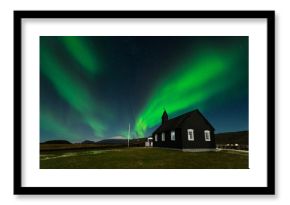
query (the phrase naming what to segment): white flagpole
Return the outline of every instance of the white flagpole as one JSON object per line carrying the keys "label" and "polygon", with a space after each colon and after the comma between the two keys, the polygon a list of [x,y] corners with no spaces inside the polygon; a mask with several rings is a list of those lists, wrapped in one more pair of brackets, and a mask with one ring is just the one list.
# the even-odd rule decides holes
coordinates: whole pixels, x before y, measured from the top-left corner
{"label": "white flagpole", "polygon": [[128,146],[129,148],[129,144],[130,132],[130,124],[129,122],[129,126],[128,137]]}

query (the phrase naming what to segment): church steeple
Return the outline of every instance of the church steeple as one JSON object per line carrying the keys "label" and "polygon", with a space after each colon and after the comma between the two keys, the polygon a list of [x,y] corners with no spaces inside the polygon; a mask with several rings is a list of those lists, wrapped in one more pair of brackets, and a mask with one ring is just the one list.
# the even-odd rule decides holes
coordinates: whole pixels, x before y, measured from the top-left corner
{"label": "church steeple", "polygon": [[164,110],[162,117],[162,124],[166,123],[164,122],[168,120],[168,115],[165,109]]}

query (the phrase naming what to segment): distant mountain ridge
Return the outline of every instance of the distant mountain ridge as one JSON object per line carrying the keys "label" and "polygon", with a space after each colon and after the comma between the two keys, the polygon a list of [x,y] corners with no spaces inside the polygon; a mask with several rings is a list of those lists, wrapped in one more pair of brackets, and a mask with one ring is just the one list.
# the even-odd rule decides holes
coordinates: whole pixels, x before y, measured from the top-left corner
{"label": "distant mountain ridge", "polygon": [[127,144],[128,142],[128,140],[126,139],[106,139],[102,140],[94,143],[99,144]]}
{"label": "distant mountain ridge", "polygon": [[82,142],[80,143],[82,144],[95,144],[96,142],[90,140],[86,140]]}
{"label": "distant mountain ridge", "polygon": [[40,144],[72,144],[72,143],[66,140],[51,140],[43,142]]}

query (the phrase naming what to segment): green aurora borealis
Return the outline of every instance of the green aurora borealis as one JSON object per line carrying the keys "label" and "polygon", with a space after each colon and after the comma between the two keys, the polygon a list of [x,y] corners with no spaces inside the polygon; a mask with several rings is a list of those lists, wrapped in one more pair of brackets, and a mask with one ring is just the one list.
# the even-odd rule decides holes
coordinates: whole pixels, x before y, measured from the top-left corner
{"label": "green aurora borealis", "polygon": [[[80,114],[83,119],[90,127],[96,135],[100,135],[104,133],[101,132],[106,128],[104,126],[98,118],[97,115],[93,115],[90,113],[96,113],[102,116],[103,107],[98,101],[94,101],[92,95],[85,86],[81,83],[73,76],[62,67],[63,65],[59,62],[57,58],[53,56],[52,52],[49,52],[45,50],[41,50],[41,65],[43,69],[41,70],[44,76],[48,78],[56,90],[57,93],[76,111]],[[42,108],[41,110],[41,121],[43,118],[44,122],[50,121],[48,124],[53,123],[52,121],[57,121],[57,119],[53,119],[51,115],[49,119],[46,115],[42,115]],[[80,62],[84,67],[88,67],[89,72],[91,72],[92,65],[90,63],[86,64],[82,61]],[[46,124],[41,124],[41,127],[46,127]],[[69,129],[64,127],[63,127],[61,131]],[[58,127],[62,125],[62,123],[58,123]],[[80,48],[76,45],[76,49]],[[93,109],[97,107],[100,109]],[[73,49],[73,47],[70,48]]]}
{"label": "green aurora borealis", "polygon": [[[225,79],[226,73],[230,72],[232,58],[236,58],[233,53],[230,59],[224,54],[214,54],[208,53],[196,59],[192,60],[184,65],[179,65],[178,71],[171,76],[157,87],[151,98],[149,99],[148,103],[137,119],[136,130],[139,135],[144,135],[144,133],[148,127],[153,127],[160,123],[160,113],[162,113],[164,107],[167,110],[168,114],[173,114],[176,112],[189,108],[193,105],[198,105],[199,109],[205,108],[207,100],[212,96],[226,89],[226,87],[231,85],[233,79]],[[160,107],[161,104],[163,107]]]}
{"label": "green aurora borealis", "polygon": [[154,128],[160,125],[162,112],[165,107],[170,118],[194,109],[200,109],[215,127],[217,131],[232,131],[248,129],[248,37],[40,37],[40,77],[41,81],[40,106],[40,133],[41,141],[56,139],[65,139],[74,142],[86,140],[97,140],[117,136],[126,136],[129,122],[132,128],[132,137],[138,137],[149,136]]}

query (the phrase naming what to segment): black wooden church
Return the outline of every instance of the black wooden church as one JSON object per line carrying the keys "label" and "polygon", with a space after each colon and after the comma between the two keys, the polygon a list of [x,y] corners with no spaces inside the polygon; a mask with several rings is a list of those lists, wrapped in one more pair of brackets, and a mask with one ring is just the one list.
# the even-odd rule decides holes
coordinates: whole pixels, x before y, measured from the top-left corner
{"label": "black wooden church", "polygon": [[214,128],[209,122],[201,113],[199,110],[194,110],[192,111],[171,119],[168,119],[168,115],[166,111],[163,112],[162,119],[162,124],[154,131],[152,135],[153,147],[164,147],[171,148],[180,149],[184,151],[214,151],[216,148],[215,137],[214,132]]}

